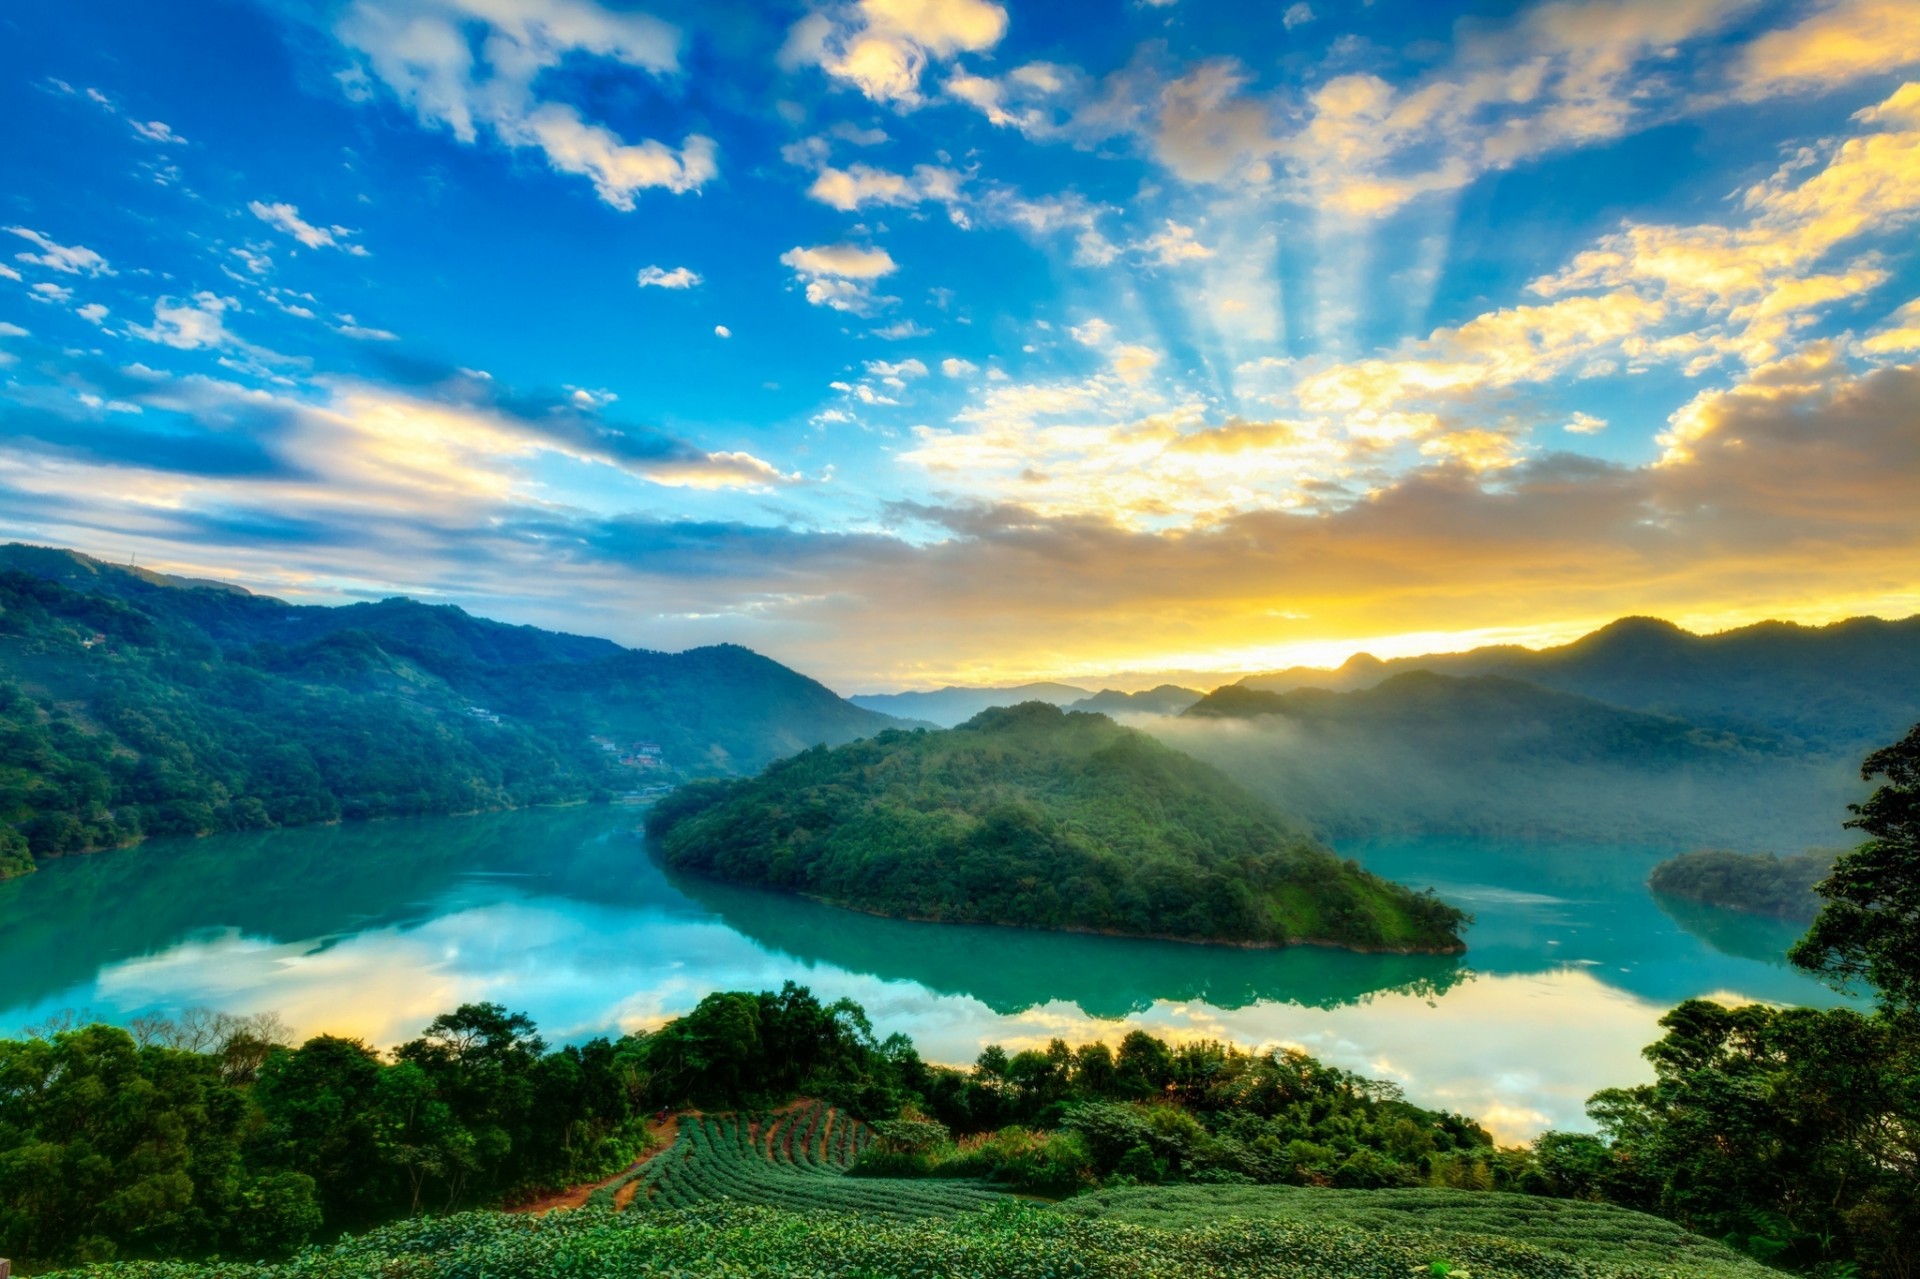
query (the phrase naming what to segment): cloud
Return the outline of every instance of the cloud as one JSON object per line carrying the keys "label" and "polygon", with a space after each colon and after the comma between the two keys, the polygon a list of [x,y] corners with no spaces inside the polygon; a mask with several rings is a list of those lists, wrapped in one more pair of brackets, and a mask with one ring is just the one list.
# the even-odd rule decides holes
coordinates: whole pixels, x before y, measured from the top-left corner
{"label": "cloud", "polygon": [[316,226],[300,218],[297,206],[286,203],[267,203],[255,200],[248,203],[248,209],[260,220],[290,236],[308,248],[335,248],[354,256],[368,256],[368,251],[361,245],[347,243],[347,238],[358,233],[343,226]]}
{"label": "cloud", "polygon": [[[364,70],[394,93],[426,125],[447,128],[459,142],[471,144],[487,129],[504,146],[539,150],[554,170],[587,178],[602,201],[620,210],[632,210],[638,192],[657,187],[678,193],[697,190],[718,174],[716,144],[703,134],[688,134],[678,149],[652,138],[631,144],[603,125],[588,121],[574,105],[542,96],[548,77],[560,75],[570,63],[589,57],[665,77],[678,73],[680,33],[672,26],[641,12],[614,12],[588,0],[532,0],[508,6],[492,0],[352,0],[333,30],[339,40],[362,57]],[[484,29],[484,39],[469,38],[474,27]]]}
{"label": "cloud", "polygon": [[715,325],[713,331],[716,336],[722,339],[730,339],[733,335],[731,329],[725,325]]}
{"label": "cloud", "polygon": [[1287,8],[1282,16],[1283,27],[1289,31],[1313,21],[1315,16],[1311,6],[1304,0],[1298,0]]}
{"label": "cloud", "polygon": [[1150,255],[1163,266],[1173,266],[1214,256],[1214,250],[1198,242],[1193,229],[1179,224],[1171,219],[1165,219],[1162,230],[1133,247]]}
{"label": "cloud", "polygon": [[872,335],[885,341],[897,341],[929,336],[933,331],[909,319],[902,319],[872,330]]}
{"label": "cloud", "polygon": [[867,248],[847,243],[807,247],[796,246],[781,255],[780,261],[794,271],[797,278],[805,284],[805,295],[810,304],[865,315],[887,299],[875,297],[872,282],[897,270],[895,262],[884,248]]}
{"label": "cloud", "polygon": [[175,133],[166,123],[159,121],[139,121],[130,119],[129,123],[137,135],[147,140],[163,144],[185,145],[188,140]]}
{"label": "cloud", "polygon": [[978,366],[971,361],[956,357],[948,357],[941,361],[940,367],[944,376],[950,378],[956,378],[970,377],[978,372]]}
{"label": "cloud", "polygon": [[894,173],[857,162],[844,170],[823,166],[807,192],[809,197],[830,207],[849,212],[870,206],[908,206],[931,200],[947,204],[955,213],[955,222],[965,226],[964,212],[960,212],[960,174],[938,166],[920,164],[908,175]]}
{"label": "cloud", "polygon": [[684,266],[675,267],[670,270],[654,265],[649,265],[638,272],[637,283],[640,288],[655,287],[673,290],[686,290],[697,286],[704,281],[699,274]]}
{"label": "cloud", "polygon": [[920,79],[929,60],[992,49],[1006,33],[1007,10],[989,0],[859,0],[810,14],[793,25],[783,48],[780,61],[788,67],[818,66],[830,76],[860,90],[873,101],[906,109],[921,105]]}
{"label": "cloud", "polygon": [[50,303],[65,303],[71,300],[73,293],[71,289],[49,282],[38,282],[29,287],[31,300]]}
{"label": "cloud", "polygon": [[163,298],[154,304],[155,320],[152,326],[129,325],[128,331],[141,339],[181,350],[200,350],[240,345],[239,340],[225,328],[224,315],[239,305],[232,299],[203,291],[186,300]]}
{"label": "cloud", "polygon": [[1864,76],[1883,74],[1920,63],[1920,9],[1905,0],[1831,0],[1797,24],[1762,33],[1744,48],[1735,73],[1735,95],[1749,102],[1796,91],[1822,91]]}
{"label": "cloud", "polygon": [[1862,341],[1861,346],[1865,352],[1875,355],[1890,355],[1909,352],[1920,352],[1920,298],[1901,307],[1880,330]]}
{"label": "cloud", "polygon": [[390,331],[378,328],[364,326],[354,323],[351,316],[342,317],[342,322],[333,326],[335,332],[355,340],[385,342],[398,341],[398,335]]}
{"label": "cloud", "polygon": [[109,308],[99,303],[89,303],[76,308],[76,312],[82,319],[97,325],[102,323],[104,319],[109,313]]}
{"label": "cloud", "polygon": [[1609,424],[1606,420],[1584,412],[1576,411],[1569,418],[1563,428],[1570,433],[1585,435],[1596,434],[1606,429]]}
{"label": "cloud", "polygon": [[94,277],[111,276],[117,274],[99,253],[83,246],[69,246],[60,244],[40,232],[21,226],[10,226],[3,229],[38,246],[43,251],[37,254],[25,252],[16,253],[16,260],[41,266],[59,273]]}

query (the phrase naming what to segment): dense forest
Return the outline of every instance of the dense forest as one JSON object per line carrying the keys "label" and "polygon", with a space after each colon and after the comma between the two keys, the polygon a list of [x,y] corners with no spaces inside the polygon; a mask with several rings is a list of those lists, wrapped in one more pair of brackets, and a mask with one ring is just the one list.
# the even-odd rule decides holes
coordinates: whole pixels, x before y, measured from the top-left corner
{"label": "dense forest", "polygon": [[1704,850],[1683,854],[1658,864],[1649,875],[1649,888],[1656,893],[1748,913],[1811,921],[1822,903],[1814,888],[1829,875],[1838,852],[1832,850],[1813,849],[1793,855]]}
{"label": "dense forest", "polygon": [[[67,552],[12,546],[0,548],[0,876],[27,871],[44,858],[125,844],[154,834],[193,834],[407,814],[449,813],[597,799],[680,775],[726,774],[821,741],[847,741],[891,722],[846,703],[821,686],[747,650],[725,646],[672,655],[625,650],[610,642],[488,622],[455,609],[394,600],[335,608],[295,606],[227,587],[114,567]],[[658,748],[642,770],[620,763],[638,737]]]}
{"label": "dense forest", "polygon": [[1276,812],[1216,771],[1100,715],[1068,712],[1037,702],[983,712],[956,730],[890,732],[840,748],[812,750],[775,764],[757,778],[688,786],[653,807],[646,826],[668,866],[715,878],[794,891],[882,914],[954,922],[975,922],[1265,945],[1319,941],[1373,949],[1457,951],[1462,914],[1432,896],[1383,881],[1297,834]]}

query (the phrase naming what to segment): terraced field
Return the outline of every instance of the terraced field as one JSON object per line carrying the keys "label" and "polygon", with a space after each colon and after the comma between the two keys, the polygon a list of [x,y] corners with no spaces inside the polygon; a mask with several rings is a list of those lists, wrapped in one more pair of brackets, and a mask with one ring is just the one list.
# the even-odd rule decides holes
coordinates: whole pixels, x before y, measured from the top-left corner
{"label": "terraced field", "polygon": [[975,1181],[851,1178],[845,1172],[874,1141],[871,1128],[831,1106],[813,1103],[781,1112],[682,1117],[674,1145],[624,1177],[599,1187],[588,1199],[588,1205],[643,1211],[689,1208],[723,1199],[797,1210],[825,1209],[860,1212],[900,1220],[948,1216],[1007,1200],[1009,1195]]}

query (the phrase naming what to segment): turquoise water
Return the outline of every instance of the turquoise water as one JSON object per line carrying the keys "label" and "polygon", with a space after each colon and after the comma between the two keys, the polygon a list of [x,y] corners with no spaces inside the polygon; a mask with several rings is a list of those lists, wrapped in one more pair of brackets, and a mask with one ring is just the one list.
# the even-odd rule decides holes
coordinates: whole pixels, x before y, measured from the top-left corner
{"label": "turquoise water", "polygon": [[908,1032],[932,1060],[969,1063],[983,1045],[1114,1038],[1139,1025],[1169,1036],[1216,1036],[1251,1045],[1294,1044],[1341,1066],[1400,1081],[1413,1099],[1474,1114],[1509,1139],[1583,1123],[1582,1102],[1595,1089],[1647,1078],[1639,1052],[1673,1001],[1708,994],[1827,1005],[1840,999],[1784,964],[1794,928],[1699,907],[1662,906],[1643,887],[1659,849],[1429,839],[1371,843],[1341,850],[1384,875],[1438,891],[1476,915],[1465,957],[1370,956],[1317,947],[1256,951],[877,919],[764,892],[666,876],[647,856],[630,809],[588,808],[352,825],[169,842],[60,862],[0,888],[0,1032],[70,1011],[110,1021],[203,1005],[234,1012],[278,1011],[299,1034],[329,1031],[395,1044],[459,1002],[487,999],[529,1012],[554,1041],[651,1026],[686,1009],[711,989],[769,988],[789,978],[866,1004],[880,1033]]}

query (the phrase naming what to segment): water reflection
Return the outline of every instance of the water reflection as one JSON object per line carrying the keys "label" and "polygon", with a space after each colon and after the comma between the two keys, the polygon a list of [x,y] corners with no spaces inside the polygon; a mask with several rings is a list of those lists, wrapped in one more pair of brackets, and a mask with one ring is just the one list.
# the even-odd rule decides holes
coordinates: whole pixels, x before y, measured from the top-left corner
{"label": "water reflection", "polygon": [[1806,921],[1795,921],[1731,910],[1661,894],[1652,894],[1652,899],[1661,911],[1680,928],[1722,954],[1782,968],[1788,968],[1786,951],[1806,933]]}

